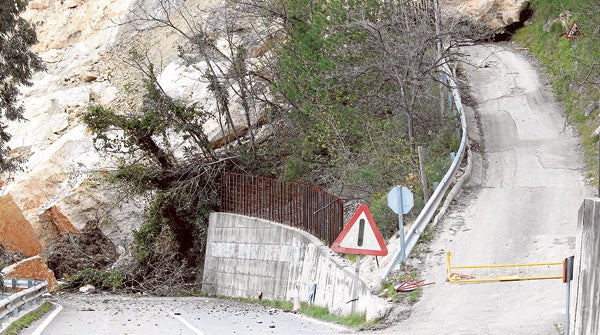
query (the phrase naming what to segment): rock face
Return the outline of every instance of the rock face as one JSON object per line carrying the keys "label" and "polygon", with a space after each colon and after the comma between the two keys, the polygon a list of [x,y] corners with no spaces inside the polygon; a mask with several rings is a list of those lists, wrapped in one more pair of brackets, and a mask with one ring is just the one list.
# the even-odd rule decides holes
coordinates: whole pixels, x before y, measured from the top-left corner
{"label": "rock face", "polygon": [[[137,77],[118,58],[128,53],[132,45],[150,45],[161,54],[150,55],[157,64],[161,62],[160,79],[164,89],[175,97],[201,106],[206,110],[215,109],[205,84],[199,82],[204,64],[184,65],[178,60],[176,46],[181,43],[181,37],[172,31],[137,32],[131,26],[115,24],[124,21],[134,8],[134,1],[70,0],[64,1],[32,0],[23,16],[36,26],[39,43],[33,48],[47,65],[47,71],[35,74],[32,87],[22,88],[26,123],[9,123],[8,132],[13,136],[9,144],[12,149],[11,155],[26,159],[25,170],[0,176],[0,190],[7,196],[1,200],[0,228],[10,233],[2,234],[5,242],[0,241],[7,251],[24,253],[27,257],[38,254],[56,237],[80,231],[90,223],[95,224],[111,241],[119,252],[125,252],[131,243],[133,230],[138,229],[142,221],[142,213],[145,203],[141,200],[122,200],[117,191],[101,181],[101,175],[115,165],[110,157],[103,157],[94,148],[91,135],[79,119],[91,104],[100,104],[106,107],[126,110],[124,88],[136,81]],[[221,121],[213,120],[206,125],[206,130],[214,144],[222,143],[232,135],[220,128]],[[218,0],[202,1],[187,1],[195,13],[190,12],[197,19],[209,7],[219,4]],[[239,133],[245,131],[247,124],[244,118],[234,116],[235,128]],[[140,4],[149,9],[160,7],[159,0],[150,0]],[[252,122],[258,122],[258,117],[252,116]],[[232,108],[236,108],[236,101],[231,101]]]}
{"label": "rock face", "polygon": [[522,19],[522,13],[529,7],[529,0],[440,0],[440,5],[443,11],[449,15],[457,15],[464,16],[484,24],[494,31],[503,31],[505,28],[518,22]]}
{"label": "rock face", "polygon": [[36,255],[42,251],[42,247],[30,223],[24,217],[20,209],[15,203],[10,195],[0,196],[0,244],[6,251],[13,252],[20,252],[28,257]]}
{"label": "rock face", "polygon": [[[0,199],[0,243],[6,251],[20,252],[29,257],[40,253],[54,239],[67,233],[78,233],[89,221],[104,222],[105,234],[112,237],[119,245],[129,244],[131,229],[139,223],[140,206],[129,202],[116,203],[116,192],[109,190],[95,182],[93,177],[97,171],[104,169],[109,162],[96,152],[89,134],[79,120],[80,116],[94,99],[102,103],[108,103],[117,96],[117,89],[107,78],[107,73],[98,73],[97,68],[108,48],[114,43],[121,32],[111,20],[121,18],[131,5],[131,1],[106,2],[97,0],[87,1],[75,0],[61,1],[35,0],[30,2],[23,17],[35,24],[39,42],[34,48],[49,69],[45,72],[34,74],[34,86],[22,88],[26,123],[9,123],[8,132],[13,136],[9,145],[12,149],[11,155],[27,159],[23,171],[4,174],[0,188],[5,196]],[[11,271],[8,275],[43,279],[53,277],[40,257],[17,267],[26,271]]]}
{"label": "rock face", "polygon": [[[134,81],[131,70],[114,60],[138,42],[160,52],[151,56],[161,66],[160,81],[165,91],[177,98],[196,104],[216,115],[204,126],[214,145],[220,145],[232,137],[231,132],[223,129],[214,103],[204,83],[197,81],[206,65],[201,62],[188,67],[178,59],[176,46],[182,41],[174,31],[163,30],[140,33],[125,25],[114,24],[123,21],[134,5],[134,1],[72,0],[61,1],[31,0],[23,16],[36,26],[39,42],[34,48],[47,65],[48,71],[34,75],[34,85],[22,89],[27,123],[9,123],[8,132],[13,135],[10,144],[13,155],[27,160],[23,171],[1,175],[0,189],[5,196],[0,199],[0,234],[4,248],[30,256],[40,253],[53,239],[67,233],[77,233],[92,221],[107,236],[120,252],[124,252],[132,241],[131,232],[140,227],[144,202],[134,200],[120,200],[117,192],[101,182],[100,176],[112,166],[110,157],[103,157],[94,149],[91,135],[81,122],[80,117],[90,104],[99,104],[113,108],[123,107],[124,89]],[[500,27],[514,22],[527,1],[519,0],[491,1],[467,1],[450,0],[441,2],[445,11],[452,7],[455,11],[489,23],[490,27]],[[199,22],[206,9],[220,4],[220,0],[175,2],[189,5],[192,17]],[[238,133],[243,133],[248,126],[246,117],[234,116],[234,127]],[[160,8],[158,0],[138,2],[148,8]],[[261,124],[261,114],[250,115],[251,124]],[[227,41],[216,39],[217,48],[227,48]],[[232,98],[231,109],[240,109],[239,102]],[[265,51],[249,50],[259,58]],[[250,106],[253,111],[260,111],[262,106]],[[217,15],[214,20],[224,19]]]}

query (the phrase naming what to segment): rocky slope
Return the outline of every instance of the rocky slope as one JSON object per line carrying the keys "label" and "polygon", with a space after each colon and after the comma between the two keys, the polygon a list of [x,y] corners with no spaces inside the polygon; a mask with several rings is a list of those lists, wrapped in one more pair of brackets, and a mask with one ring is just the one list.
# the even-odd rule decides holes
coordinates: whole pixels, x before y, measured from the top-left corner
{"label": "rocky slope", "polygon": [[[69,233],[76,233],[87,227],[98,227],[112,242],[120,255],[126,255],[131,239],[131,232],[139,227],[144,201],[121,201],[117,192],[101,182],[100,175],[111,168],[110,159],[99,155],[94,148],[90,134],[80,122],[80,117],[90,104],[99,103],[105,106],[125,107],[123,90],[134,82],[132,71],[119,62],[118,55],[132,45],[144,45],[160,51],[150,55],[162,67],[161,80],[166,90],[179,98],[197,101],[208,100],[206,86],[193,79],[199,77],[199,72],[183,65],[177,58],[175,45],[180,42],[175,32],[167,30],[155,30],[144,33],[136,32],[130,25],[119,25],[136,5],[132,0],[114,1],[88,0],[32,0],[23,16],[36,25],[39,42],[34,48],[49,68],[46,72],[35,74],[34,86],[22,89],[28,122],[10,124],[9,133],[14,134],[10,144],[13,154],[26,158],[27,163],[23,171],[3,175],[0,184],[0,244],[6,251],[22,253],[26,257],[34,257],[23,265],[21,273],[16,266],[4,270],[10,275],[20,277],[41,276],[40,267],[48,280],[54,280],[52,272],[35,256],[41,253],[54,238]],[[486,23],[493,29],[499,29],[518,21],[527,0],[495,0],[469,1],[447,0],[440,3],[447,13],[456,12]],[[204,10],[220,3],[216,0],[201,1],[189,0],[186,4],[193,3],[191,16],[198,19],[205,14]],[[218,130],[216,119],[206,126],[212,128],[212,140],[218,141],[222,135]],[[144,8],[154,9],[159,0],[143,1]]]}
{"label": "rocky slope", "polygon": [[529,8],[529,0],[440,0],[440,5],[446,13],[452,16],[460,15],[474,20],[483,24],[494,31],[499,32],[503,32],[506,28],[519,23],[523,19]]}

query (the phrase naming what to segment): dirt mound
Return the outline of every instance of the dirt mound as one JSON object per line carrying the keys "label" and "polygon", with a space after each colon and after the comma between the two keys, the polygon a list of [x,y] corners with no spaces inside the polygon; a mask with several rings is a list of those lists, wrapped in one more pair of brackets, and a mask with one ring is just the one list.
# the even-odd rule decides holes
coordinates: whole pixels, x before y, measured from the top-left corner
{"label": "dirt mound", "polygon": [[69,233],[63,236],[54,239],[46,249],[44,254],[48,267],[54,271],[56,278],[67,278],[84,269],[89,268],[101,269],[113,264],[118,255],[115,246],[102,232],[96,225],[88,224],[85,228],[78,233]]}

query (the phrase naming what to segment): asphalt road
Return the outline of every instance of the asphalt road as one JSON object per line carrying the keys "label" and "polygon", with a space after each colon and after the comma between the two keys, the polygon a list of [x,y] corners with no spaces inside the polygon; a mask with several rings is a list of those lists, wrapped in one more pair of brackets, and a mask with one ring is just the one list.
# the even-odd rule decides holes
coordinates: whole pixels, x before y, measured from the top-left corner
{"label": "asphalt road", "polygon": [[25,335],[165,335],[195,335],[256,334],[298,334],[305,335],[349,333],[346,328],[260,305],[242,303],[237,301],[196,297],[140,297],[103,294],[70,294],[50,299],[61,308],[46,327],[42,325],[44,320],[39,321],[20,334]]}
{"label": "asphalt road", "polygon": [[466,60],[470,65],[463,65],[477,106],[469,111],[471,144],[484,150],[475,153],[472,175],[463,192],[439,226],[439,233],[432,243],[424,264],[420,265],[424,278],[438,283],[423,289],[423,295],[408,320],[380,333],[385,334],[562,334],[565,317],[565,286],[560,279],[468,284],[446,283],[446,252],[452,252],[452,265],[473,265],[559,262],[574,253],[578,209],[585,197],[594,196],[594,190],[584,179],[583,159],[577,135],[563,118],[561,106],[555,101],[532,59],[524,51],[514,50],[509,43],[469,47],[463,51],[469,55]]}

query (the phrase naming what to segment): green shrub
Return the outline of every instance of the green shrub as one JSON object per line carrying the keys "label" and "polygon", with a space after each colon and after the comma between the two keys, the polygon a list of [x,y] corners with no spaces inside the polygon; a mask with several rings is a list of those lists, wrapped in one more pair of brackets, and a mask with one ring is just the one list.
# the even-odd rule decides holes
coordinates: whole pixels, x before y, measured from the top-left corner
{"label": "green shrub", "polygon": [[62,287],[62,288],[67,290],[72,289],[74,290],[86,285],[92,285],[99,290],[108,290],[113,291],[125,288],[125,276],[122,271],[114,270],[101,270],[92,268],[88,268],[78,272],[70,278],[68,280]]}
{"label": "green shrub", "polygon": [[391,210],[388,206],[387,201],[387,194],[383,193],[375,193],[371,195],[369,208],[375,222],[379,230],[382,235],[386,240],[390,238],[394,233],[398,231],[398,215]]}

